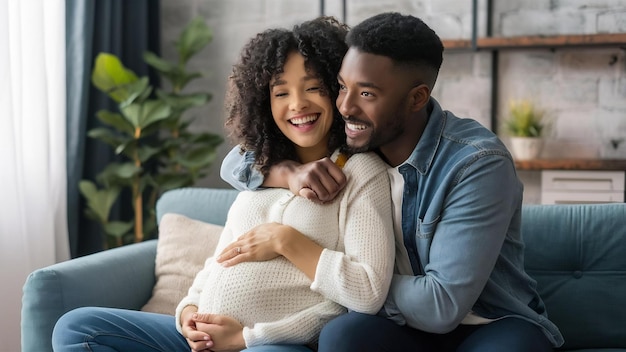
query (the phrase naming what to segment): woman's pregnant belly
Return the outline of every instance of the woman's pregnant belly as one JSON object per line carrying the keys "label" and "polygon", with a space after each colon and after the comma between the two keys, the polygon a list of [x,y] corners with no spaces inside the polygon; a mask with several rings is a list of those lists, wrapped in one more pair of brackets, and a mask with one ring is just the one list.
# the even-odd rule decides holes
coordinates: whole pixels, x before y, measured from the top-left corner
{"label": "woman's pregnant belly", "polygon": [[237,319],[245,326],[251,327],[258,322],[276,321],[317,304],[324,300],[321,295],[310,290],[311,281],[291,263],[282,256],[269,261],[241,263],[227,268],[213,262],[199,302],[199,312],[226,315]]}

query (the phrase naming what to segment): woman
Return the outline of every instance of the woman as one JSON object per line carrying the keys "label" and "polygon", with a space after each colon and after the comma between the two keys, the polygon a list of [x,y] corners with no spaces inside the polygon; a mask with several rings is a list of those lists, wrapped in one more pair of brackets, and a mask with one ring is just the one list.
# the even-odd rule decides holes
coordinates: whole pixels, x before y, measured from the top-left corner
{"label": "woman", "polygon": [[[86,338],[91,345],[104,344],[117,350],[152,351],[162,348],[180,350],[184,347],[193,351],[260,350],[306,350],[305,344],[314,343],[324,323],[348,309],[373,314],[379,310],[385,299],[393,271],[394,250],[388,177],[385,164],[374,154],[357,154],[348,159],[344,169],[350,181],[340,198],[331,204],[316,204],[280,188],[241,193],[231,207],[216,253],[220,253],[243,234],[264,231],[286,239],[284,247],[265,257],[266,261],[245,263],[234,266],[221,265],[210,257],[177,309],[175,321],[163,318],[147,317],[147,313],[90,309],[86,312],[68,313],[57,324],[53,338],[56,351],[72,351],[72,345],[80,345]],[[267,172],[272,165],[285,159],[306,162],[332,156],[333,160],[340,154],[337,148],[345,139],[342,119],[333,103],[339,90],[336,76],[347,48],[344,42],[347,29],[332,18],[320,18],[294,27],[292,31],[278,29],[268,30],[256,36],[243,49],[240,61],[234,66],[227,124],[237,141],[245,148],[254,152],[262,172]],[[255,247],[246,245],[232,248],[225,257],[253,255]],[[126,336],[125,325],[142,326],[142,319],[151,322],[130,337]],[[106,316],[110,324],[93,323],[94,315]],[[82,330],[70,334],[73,338],[63,338],[64,330]],[[181,334],[174,337],[171,331],[174,325]]]}
{"label": "woman", "polygon": [[[393,244],[390,209],[383,201],[390,200],[386,165],[374,154],[358,154],[347,160],[344,170],[350,179],[350,183],[341,198],[329,204],[315,204],[284,189],[270,189],[254,192],[241,192],[232,207],[216,253],[226,252],[223,259],[241,256],[258,256],[253,245],[232,246],[232,241],[263,232],[283,239],[275,241],[282,249],[261,258],[268,261],[253,261],[225,267],[210,259],[177,309],[179,327],[185,336],[202,344],[211,335],[217,346],[231,339],[229,335],[206,334],[197,330],[192,316],[196,311],[229,316],[243,324],[232,321],[233,341],[245,342],[246,346],[282,343],[300,344],[313,342],[325,322],[344,311],[341,305],[357,311],[373,314],[379,310],[386,296],[393,263]],[[234,67],[227,125],[232,128],[235,139],[246,150],[254,152],[259,169],[265,174],[274,163],[288,159],[303,163],[331,156],[334,160],[340,153],[334,150],[345,140],[343,121],[334,104],[339,88],[336,78],[346,48],[344,42],[345,28],[331,18],[321,18],[295,27],[293,31],[271,30],[262,33],[246,45],[239,63]],[[268,280],[267,271],[285,279]],[[222,295],[223,290],[232,292],[227,298]],[[233,281],[239,282],[235,291],[231,286]],[[261,317],[270,322],[259,323]]]}

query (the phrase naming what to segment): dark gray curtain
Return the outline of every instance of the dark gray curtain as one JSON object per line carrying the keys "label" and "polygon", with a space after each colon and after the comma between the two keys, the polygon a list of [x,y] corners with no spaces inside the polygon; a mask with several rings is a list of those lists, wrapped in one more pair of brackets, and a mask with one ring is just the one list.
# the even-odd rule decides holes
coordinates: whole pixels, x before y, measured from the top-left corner
{"label": "dark gray curtain", "polygon": [[[87,137],[85,132],[100,125],[95,116],[96,111],[103,109],[116,110],[115,104],[104,94],[93,88],[90,78],[94,60],[98,53],[105,52],[117,55],[125,65],[139,76],[148,75],[152,84],[158,85],[158,77],[143,61],[142,55],[145,51],[160,52],[160,2],[156,0],[66,0],[66,7],[67,139],[68,209],[68,221],[70,252],[73,258],[103,250],[104,237],[99,224],[93,222],[84,216],[85,201],[78,189],[78,182],[83,179],[95,180],[96,175],[110,162],[116,158],[110,147],[101,142]],[[130,218],[132,211],[127,195],[122,194],[122,200],[112,208],[112,218],[124,220]]]}

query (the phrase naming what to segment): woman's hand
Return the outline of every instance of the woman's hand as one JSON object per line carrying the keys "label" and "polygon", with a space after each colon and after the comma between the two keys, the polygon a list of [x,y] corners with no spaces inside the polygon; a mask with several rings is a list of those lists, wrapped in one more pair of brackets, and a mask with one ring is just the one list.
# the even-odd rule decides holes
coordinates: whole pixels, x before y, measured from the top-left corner
{"label": "woman's hand", "polygon": [[273,259],[281,255],[280,250],[282,241],[286,239],[290,232],[295,231],[291,227],[277,223],[265,223],[257,226],[245,234],[241,236],[234,242],[227,246],[216,259],[217,262],[228,267],[242,262],[259,261],[265,261]]}
{"label": "woman's hand", "polygon": [[186,306],[181,313],[181,320],[182,334],[186,339],[190,347],[193,352],[208,351],[213,347],[213,342],[209,334],[204,331],[198,330],[195,319],[198,315],[196,306]]}
{"label": "woman's hand", "polygon": [[240,351],[246,348],[245,341],[243,337],[243,325],[235,319],[227,316],[211,314],[194,314],[193,319],[198,330],[203,332],[210,336],[211,341],[207,343],[210,347],[210,351],[218,352],[235,351]]}
{"label": "woman's hand", "polygon": [[234,242],[230,244],[217,256],[216,261],[227,267],[235,265],[243,262],[260,261],[265,261],[273,259],[279,256],[283,256],[292,263],[310,279],[314,280],[317,264],[321,255],[323,248],[300,232],[289,226],[276,223],[267,223],[259,225],[240,237]]}

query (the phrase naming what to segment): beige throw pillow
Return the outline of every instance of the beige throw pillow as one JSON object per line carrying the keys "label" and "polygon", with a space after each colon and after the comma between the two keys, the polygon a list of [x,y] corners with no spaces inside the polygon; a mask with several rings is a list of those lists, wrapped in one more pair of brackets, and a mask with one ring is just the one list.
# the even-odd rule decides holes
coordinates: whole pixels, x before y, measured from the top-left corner
{"label": "beige throw pillow", "polygon": [[186,296],[196,274],[202,269],[207,258],[213,255],[224,226],[222,226],[201,222],[178,214],[168,213],[163,216],[160,222],[155,265],[155,273],[156,281],[151,298],[140,310],[144,311],[174,315],[176,307],[182,298]]}

